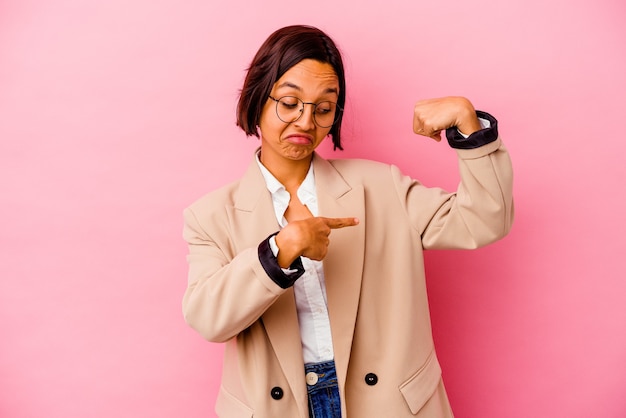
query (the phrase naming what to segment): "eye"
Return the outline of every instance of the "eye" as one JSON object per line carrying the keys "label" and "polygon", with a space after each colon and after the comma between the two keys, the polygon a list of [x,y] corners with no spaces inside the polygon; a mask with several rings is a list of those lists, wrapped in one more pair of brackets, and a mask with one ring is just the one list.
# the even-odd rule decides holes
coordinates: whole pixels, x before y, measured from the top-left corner
{"label": "eye", "polygon": [[317,104],[316,109],[315,109],[317,114],[324,115],[333,112],[335,103],[330,102],[325,101],[327,102],[321,102]]}
{"label": "eye", "polygon": [[279,98],[279,102],[280,106],[287,110],[293,110],[299,107],[300,106],[299,99],[294,97],[288,96],[287,96],[280,99]]}

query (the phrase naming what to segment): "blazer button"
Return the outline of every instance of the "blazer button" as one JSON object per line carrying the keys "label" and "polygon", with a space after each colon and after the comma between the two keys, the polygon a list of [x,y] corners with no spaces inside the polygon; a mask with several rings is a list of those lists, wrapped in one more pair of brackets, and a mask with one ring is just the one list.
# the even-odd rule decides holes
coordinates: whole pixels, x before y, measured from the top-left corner
{"label": "blazer button", "polygon": [[365,377],[365,383],[368,385],[372,386],[377,384],[378,380],[378,378],[376,374],[372,373],[368,373]]}
{"label": "blazer button", "polygon": [[271,397],[276,400],[281,400],[284,394],[282,388],[278,387],[275,387],[271,389]]}

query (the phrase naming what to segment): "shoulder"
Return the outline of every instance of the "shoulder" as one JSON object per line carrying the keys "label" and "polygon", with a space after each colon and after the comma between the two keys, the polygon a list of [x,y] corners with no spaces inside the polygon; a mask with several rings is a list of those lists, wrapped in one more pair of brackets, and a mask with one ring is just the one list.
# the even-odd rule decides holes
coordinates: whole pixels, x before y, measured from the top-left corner
{"label": "shoulder", "polygon": [[328,161],[338,172],[357,172],[355,173],[364,172],[381,172],[388,171],[391,165],[373,160],[361,159],[329,159]]}
{"label": "shoulder", "polygon": [[191,204],[188,209],[194,212],[199,212],[204,213],[218,211],[223,212],[225,208],[245,204],[244,208],[248,208],[254,201],[254,197],[262,190],[261,186],[264,182],[256,161],[252,161],[249,165],[247,169],[242,176],[204,195]]}
{"label": "shoulder", "polygon": [[399,169],[394,165],[372,160],[360,159],[333,159],[328,161],[330,165],[346,179],[349,183],[358,182],[368,184],[385,183],[392,180],[395,174],[400,174]]}

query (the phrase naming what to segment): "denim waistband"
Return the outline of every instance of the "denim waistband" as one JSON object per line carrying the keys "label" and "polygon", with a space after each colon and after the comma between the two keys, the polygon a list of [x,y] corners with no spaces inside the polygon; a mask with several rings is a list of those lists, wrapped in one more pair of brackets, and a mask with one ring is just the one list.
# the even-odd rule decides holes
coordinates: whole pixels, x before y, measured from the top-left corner
{"label": "denim waistband", "polygon": [[307,389],[308,393],[311,393],[321,389],[332,387],[336,387],[338,384],[335,366],[335,362],[332,360],[326,362],[305,364],[305,374],[314,373],[317,375],[317,382],[312,385],[307,383]]}

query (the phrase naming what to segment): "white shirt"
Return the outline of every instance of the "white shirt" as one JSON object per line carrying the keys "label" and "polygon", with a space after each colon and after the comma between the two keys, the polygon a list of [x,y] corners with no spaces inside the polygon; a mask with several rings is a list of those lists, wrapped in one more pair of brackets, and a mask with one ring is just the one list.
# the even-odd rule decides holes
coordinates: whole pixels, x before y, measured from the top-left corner
{"label": "white shirt", "polygon": [[[334,358],[327,304],[324,274],[322,262],[313,260],[302,256],[301,258],[305,273],[294,283],[294,291],[305,364],[329,361]],[[261,163],[257,153],[257,162],[272,197],[276,218],[282,229],[288,223],[284,216],[290,202],[290,195],[285,188]],[[297,196],[301,203],[306,206],[315,217],[319,215],[313,170],[312,165],[297,192]],[[269,243],[276,257],[278,249],[273,236]]]}

